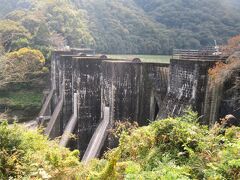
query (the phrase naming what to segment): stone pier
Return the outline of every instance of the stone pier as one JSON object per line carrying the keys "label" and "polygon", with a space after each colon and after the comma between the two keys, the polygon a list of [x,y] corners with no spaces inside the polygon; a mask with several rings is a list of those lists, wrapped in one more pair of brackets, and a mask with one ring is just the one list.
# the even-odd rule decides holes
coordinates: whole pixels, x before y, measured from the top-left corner
{"label": "stone pier", "polygon": [[136,121],[140,126],[149,124],[149,120],[155,120],[156,116],[150,113],[156,114],[155,110],[157,105],[160,103],[162,97],[164,97],[167,91],[168,77],[168,64],[154,63],[144,63],[121,61],[104,61],[102,65],[102,71],[103,75],[102,84],[102,105],[110,107],[110,118],[112,123],[117,120],[122,121],[126,120],[131,121]]}
{"label": "stone pier", "polygon": [[160,109],[159,118],[165,118],[169,116],[172,117],[181,115],[189,106],[200,115],[204,115],[204,106],[205,98],[207,90],[208,78],[208,70],[214,66],[219,59],[213,59],[209,60],[205,59],[204,60],[198,59],[199,60],[192,59],[194,60],[188,59],[171,59],[170,64],[170,78],[169,80],[167,96],[165,97],[163,106]]}

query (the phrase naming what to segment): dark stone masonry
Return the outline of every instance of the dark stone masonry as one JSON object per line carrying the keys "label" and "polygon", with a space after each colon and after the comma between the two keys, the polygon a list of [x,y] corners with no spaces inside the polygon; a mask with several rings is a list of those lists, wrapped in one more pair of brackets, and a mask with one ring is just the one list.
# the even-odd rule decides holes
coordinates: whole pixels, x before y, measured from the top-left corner
{"label": "dark stone masonry", "polygon": [[204,110],[204,102],[206,94],[208,79],[208,70],[214,66],[218,59],[212,60],[197,60],[171,59],[170,64],[170,76],[167,95],[163,102],[164,105],[160,109],[159,118],[165,118],[169,116],[174,117],[182,114],[184,110],[190,107],[200,115],[202,115]]}
{"label": "dark stone masonry", "polygon": [[101,72],[100,70],[103,59],[96,57],[76,57],[72,59],[73,67],[72,76],[73,74],[73,93],[78,93],[78,116],[77,123],[78,121],[77,130],[77,138],[80,139],[77,143],[77,147],[84,153],[87,146],[97,126],[100,122],[101,118],[101,89],[100,84],[101,76]]}
{"label": "dark stone masonry", "polygon": [[[110,122],[113,123],[117,120],[123,121],[125,120],[138,122],[139,125],[147,125],[150,120],[155,120],[156,116],[154,115],[159,112],[155,112],[156,106],[156,100],[160,97],[165,96],[167,90],[168,78],[168,64],[141,63],[135,62],[117,61],[115,60],[111,61],[107,60],[103,62],[102,67],[103,78],[102,81],[102,100],[103,106],[110,106]],[[161,87],[157,87],[156,83],[160,86]]]}
{"label": "dark stone masonry", "polygon": [[[155,120],[165,118],[170,116],[174,117],[182,114],[186,108],[191,107],[201,115],[203,115],[212,102],[206,101],[209,94],[207,88],[209,83],[208,70],[213,67],[216,62],[222,59],[212,57],[208,59],[193,59],[175,58],[171,59],[170,64],[158,63],[145,63],[138,59],[131,60],[109,59],[105,56],[88,56],[75,49],[70,51],[54,51],[52,56],[51,67],[51,92],[48,99],[52,99],[44,105],[50,109],[50,120],[46,132],[51,138],[62,136],[67,126],[74,130],[71,133],[75,134],[76,140],[70,141],[69,146],[79,149],[83,155],[89,145],[90,140],[94,145],[93,135],[96,139],[95,131],[104,118],[107,118],[108,129],[112,127],[116,121],[127,121],[136,122],[141,126],[146,125]],[[219,107],[219,114],[226,114],[231,105],[225,105],[226,108]],[[229,96],[226,91],[223,96],[227,100],[220,103],[224,104],[228,103],[227,99]],[[70,123],[74,122],[73,113],[77,117],[73,128]],[[237,94],[236,88],[232,90]],[[109,113],[104,115],[109,108]],[[40,115],[47,116],[44,112]],[[239,78],[232,80],[237,82]],[[76,115],[74,110],[76,108]]]}

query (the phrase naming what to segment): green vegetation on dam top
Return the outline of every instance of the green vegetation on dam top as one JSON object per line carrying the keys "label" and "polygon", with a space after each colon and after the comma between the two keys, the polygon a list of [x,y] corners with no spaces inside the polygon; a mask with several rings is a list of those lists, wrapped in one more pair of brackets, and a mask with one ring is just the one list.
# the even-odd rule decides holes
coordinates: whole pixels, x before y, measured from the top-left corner
{"label": "green vegetation on dam top", "polygon": [[170,61],[171,56],[163,55],[142,55],[126,54],[111,54],[106,56],[108,56],[108,58],[125,59],[131,59],[138,58],[142,60],[144,62],[162,63],[169,63]]}

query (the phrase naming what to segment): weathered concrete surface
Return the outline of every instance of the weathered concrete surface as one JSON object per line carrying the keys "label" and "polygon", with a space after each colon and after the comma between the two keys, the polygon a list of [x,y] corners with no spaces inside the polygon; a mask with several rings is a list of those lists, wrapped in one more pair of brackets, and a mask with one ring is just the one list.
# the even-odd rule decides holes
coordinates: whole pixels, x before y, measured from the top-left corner
{"label": "weathered concrete surface", "polygon": [[52,109],[51,107],[52,112],[53,112],[59,99],[60,91],[59,83],[62,76],[62,71],[61,73],[62,67],[60,67],[60,59],[62,55],[70,55],[73,53],[70,51],[54,51],[52,52],[51,63],[51,89],[55,89],[54,96],[53,94]]}
{"label": "weathered concrete surface", "polygon": [[156,101],[160,102],[162,97],[164,97],[167,90],[168,73],[167,72],[168,65],[164,64],[144,63],[140,63],[121,61],[104,61],[102,67],[102,72],[103,76],[102,81],[102,100],[103,106],[110,106],[110,118],[112,123],[117,120],[124,121],[124,120],[135,121],[139,123],[139,125],[144,125],[148,124],[151,118],[152,106],[155,112],[155,106],[153,107],[152,99],[156,98]]}
{"label": "weathered concrete surface", "polygon": [[[149,124],[149,122],[155,120],[158,113],[158,107],[161,106],[161,101],[163,97],[165,97],[167,91],[168,77],[168,64],[146,63],[141,63],[137,61],[113,61],[109,60],[102,63],[102,79],[101,83],[102,89],[102,109],[109,107],[110,109],[110,127],[114,127],[115,121],[124,121],[137,122],[141,126]],[[104,148],[111,148],[116,147],[117,143],[114,138],[110,135],[106,144]]]}
{"label": "weathered concrete surface", "polygon": [[55,137],[62,135],[64,130],[66,127],[67,123],[72,115],[73,111],[72,112],[73,106],[73,96],[74,90],[72,87],[73,82],[72,75],[73,68],[72,65],[73,61],[72,60],[73,57],[78,57],[79,55],[78,54],[82,52],[78,50],[69,50],[65,51],[55,51],[52,53],[51,70],[51,89],[54,89],[54,93],[52,99],[51,112],[53,113],[54,112],[56,107],[60,100],[60,94],[63,94],[63,104],[62,108],[59,112],[58,118],[56,120],[56,125],[54,125],[53,130],[55,132],[59,132],[54,134]]}
{"label": "weathered concrete surface", "polygon": [[[62,82],[62,72],[64,68],[61,66],[64,65],[59,63],[61,62],[60,60],[62,56],[76,56],[74,57],[80,56],[81,53],[85,53],[86,52],[82,49],[68,49],[70,50],[54,51],[52,52],[51,61],[51,88],[55,89],[56,91],[54,95],[54,99],[52,105],[53,103],[53,109],[56,105],[60,94],[61,87],[58,84]],[[68,57],[69,59],[71,58],[69,57]]]}
{"label": "weathered concrete surface", "polygon": [[[93,135],[96,130],[97,127],[102,127],[104,115],[104,109],[109,109],[109,122],[110,126],[114,125],[115,121],[135,121],[141,126],[146,125],[157,118],[164,118],[170,116],[177,116],[183,113],[184,109],[190,106],[206,119],[215,120],[219,117],[223,117],[227,114],[232,114],[239,119],[240,74],[239,69],[234,71],[226,80],[213,88],[209,88],[211,84],[208,77],[208,70],[214,65],[217,60],[213,59],[209,60],[189,59],[184,60],[174,59],[171,60],[170,69],[168,64],[156,63],[142,63],[138,58],[133,61],[125,60],[116,60],[92,56],[79,57],[79,51],[73,50],[71,51],[57,51],[53,53],[51,74],[52,88],[54,90],[51,110],[58,112],[56,120],[53,128],[54,137],[62,135],[70,120],[76,127],[67,128],[77,136],[77,141],[70,141],[70,147],[79,149],[82,156],[86,150]],[[59,104],[61,93],[63,97],[61,110],[55,107]],[[73,113],[74,105],[74,93],[78,100],[75,105],[76,113]],[[100,154],[100,148],[93,154]],[[112,147],[109,143],[111,140],[105,145]],[[92,142],[99,144],[96,139]],[[103,144],[102,139],[100,144]]]}
{"label": "weathered concrete surface", "polygon": [[[150,106],[150,120],[152,121],[156,120],[157,117],[158,119],[158,114],[160,109],[163,104],[164,98],[166,97],[169,80],[169,64],[157,63],[159,64],[153,63],[146,63],[144,65],[146,77],[145,81],[147,82],[145,85],[145,89],[151,89]],[[142,101],[144,102],[144,98]]]}
{"label": "weathered concrete surface", "polygon": [[61,115],[61,113],[63,106],[63,100],[64,98],[62,94],[61,97],[51,117],[46,129],[45,130],[45,136],[46,134],[49,138],[53,139],[61,135],[60,129],[59,127]]}
{"label": "weathered concrete surface", "polygon": [[[62,115],[60,121],[60,134],[63,134],[63,132],[69,120],[73,113],[73,105],[72,80],[72,72],[73,68],[72,63],[72,56],[67,55],[63,55],[60,59],[60,68],[62,76],[59,81],[60,85],[62,82],[64,87],[63,98],[64,96],[63,102]],[[61,91],[62,89],[62,88],[58,90]]]}
{"label": "weathered concrete surface", "polygon": [[[74,55],[68,55],[72,53],[68,51],[61,51],[59,52],[55,52],[52,65],[53,65],[52,69],[53,70],[51,71],[56,73],[52,73],[52,89],[56,89],[54,91],[52,106],[52,112],[54,113],[58,112],[58,114],[52,114],[52,119],[56,118],[54,122],[54,126],[50,130],[56,133],[49,132],[51,135],[52,133],[51,138],[54,138],[62,135],[68,121],[73,113],[72,110],[73,103],[72,102],[72,56]],[[58,105],[60,101],[63,101],[62,107],[58,106]],[[51,126],[51,119],[50,122],[49,126]],[[62,109],[57,109],[55,108],[60,108],[59,107]]]}
{"label": "weathered concrete surface", "polygon": [[44,116],[51,116],[51,102],[53,98],[54,92],[55,90],[52,88],[45,99],[44,103],[41,110],[39,114],[39,118],[43,117]]}
{"label": "weathered concrete surface", "polygon": [[74,131],[76,128],[78,114],[77,110],[78,112],[78,94],[76,93],[74,93],[73,100],[73,113],[65,128],[62,136],[59,143],[60,146],[65,147],[67,146],[71,139],[71,135],[75,133]]}
{"label": "weathered concrete surface", "polygon": [[182,114],[185,109],[191,106],[193,110],[198,112],[202,116],[204,109],[204,103],[206,92],[207,85],[208,81],[208,72],[209,68],[213,67],[217,60],[187,60],[171,59],[170,64],[170,76],[167,95],[165,98],[163,106],[160,108],[159,117],[161,118],[165,118],[169,116],[173,117]]}
{"label": "weathered concrete surface", "polygon": [[[66,54],[72,54],[72,52],[68,51],[54,51],[52,52],[51,61],[51,72],[50,74],[51,78],[49,78],[49,74],[47,79],[46,79],[42,77],[35,78],[37,79],[41,79],[45,81],[45,85],[48,84],[49,86],[47,90],[45,89],[43,93],[45,94],[45,98],[43,99],[44,103],[43,102],[42,107],[38,115],[35,120],[38,122],[40,120],[49,119],[48,117],[52,115],[59,101],[60,95],[59,89],[61,89],[61,87],[59,87],[59,80],[58,82],[59,77],[59,73],[60,59],[61,55]],[[43,87],[39,87],[39,85],[35,88],[39,88],[41,89]],[[51,79],[51,81],[46,80],[48,79]]]}
{"label": "weathered concrete surface", "polygon": [[140,64],[136,63],[127,62],[121,61],[116,62],[114,61],[106,61],[103,65],[103,80],[106,76],[106,82],[103,83],[107,85],[103,89],[105,95],[106,92],[107,96],[102,98],[105,99],[105,106],[110,106],[110,119],[112,124],[116,120],[126,120],[137,121],[138,117],[139,107],[139,101],[140,89],[139,83],[141,83],[141,74],[142,68]]}
{"label": "weathered concrete surface", "polygon": [[63,72],[65,67],[63,62],[61,62],[61,56],[64,55],[69,54],[73,54],[69,51],[53,51],[52,53],[51,66],[51,93],[53,90],[53,94],[51,98],[51,104],[50,109],[49,111],[51,116],[52,116],[46,130],[46,133],[49,134],[50,138],[54,138],[60,136],[62,131],[61,132],[61,127],[60,120],[62,115],[62,111],[64,94],[65,85],[63,83],[64,78],[63,77]]}
{"label": "weathered concrete surface", "polygon": [[78,148],[81,152],[81,155],[83,155],[94,132],[100,122],[101,118],[101,88],[100,84],[101,72],[101,64],[104,59],[93,57],[80,57],[78,58],[73,58],[73,69],[72,73],[73,77],[73,91],[79,94],[78,100],[79,104],[78,105],[78,123],[77,132],[78,140],[77,144]]}

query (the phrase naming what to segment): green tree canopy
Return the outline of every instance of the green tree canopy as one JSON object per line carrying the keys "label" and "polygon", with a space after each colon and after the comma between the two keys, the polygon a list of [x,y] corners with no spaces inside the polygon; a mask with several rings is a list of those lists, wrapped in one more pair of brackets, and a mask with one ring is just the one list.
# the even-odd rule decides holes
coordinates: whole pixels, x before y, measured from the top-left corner
{"label": "green tree canopy", "polygon": [[[113,0],[109,1],[105,0],[44,0],[40,1],[34,0],[4,0],[5,4],[0,5],[0,17],[14,21],[26,28],[33,38],[30,42],[30,46],[45,49],[44,52],[48,52],[47,49],[56,45],[51,39],[52,34],[57,34],[63,39],[66,45],[78,47],[94,47],[98,52],[107,53],[129,53],[152,54],[169,54],[173,48],[186,48],[195,49],[214,44],[214,40],[221,44],[226,42],[228,38],[239,34],[240,30],[240,17],[239,12],[240,8],[238,0],[174,0],[170,1],[166,0]],[[39,41],[36,37],[39,30],[43,23],[49,31],[50,37],[46,42],[51,42],[47,45]],[[17,47],[26,46],[26,41],[20,40]]]}
{"label": "green tree canopy", "polygon": [[41,71],[44,65],[45,61],[45,59],[42,53],[38,50],[31,49],[27,48],[22,48],[17,51],[5,54],[5,56],[1,57],[0,62],[0,72],[1,70],[0,77],[0,86],[3,86],[9,83],[14,82],[25,82],[31,80],[29,75],[36,73]]}
{"label": "green tree canopy", "polygon": [[0,23],[0,39],[2,44],[5,49],[5,51],[12,51],[15,45],[20,38],[23,38],[28,39],[30,36],[29,32],[18,22],[17,22],[10,20],[1,20]]}

